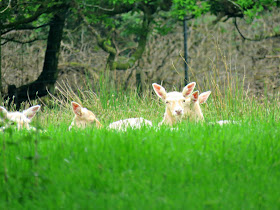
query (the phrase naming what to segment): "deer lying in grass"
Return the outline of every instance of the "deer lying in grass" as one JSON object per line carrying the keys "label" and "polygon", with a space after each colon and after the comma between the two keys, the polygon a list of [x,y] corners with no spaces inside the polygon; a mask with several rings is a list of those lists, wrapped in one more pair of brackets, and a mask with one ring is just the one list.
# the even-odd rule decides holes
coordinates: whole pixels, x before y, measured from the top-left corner
{"label": "deer lying in grass", "polygon": [[84,128],[89,125],[95,123],[97,127],[98,128],[102,127],[102,125],[98,120],[94,114],[86,108],[84,108],[79,104],[76,102],[71,102],[72,108],[75,115],[73,120],[70,126],[69,125],[69,130],[71,130],[75,125],[75,127]]}
{"label": "deer lying in grass", "polygon": [[[84,128],[89,125],[93,123],[96,123],[97,128],[103,127],[102,126],[102,124],[101,124],[93,113],[87,109],[82,107],[81,105],[76,102],[71,102],[73,111],[75,115],[75,116],[70,126],[69,125],[69,130],[71,130],[75,125],[75,127]],[[139,128],[146,125],[147,126],[152,126],[152,125],[151,121],[146,120],[143,118],[128,118],[130,119],[121,120],[114,122],[109,125],[109,129],[125,130],[129,127],[134,128]]]}
{"label": "deer lying in grass", "polygon": [[[194,91],[189,99],[188,98],[187,104],[185,107],[185,117],[196,122],[203,121],[204,121],[204,117],[201,109],[200,104],[204,104],[207,100],[211,93],[211,91],[204,92],[200,94],[199,95],[199,91],[195,91],[195,93]],[[221,121],[214,122],[210,122],[210,124],[217,124],[221,125],[228,124],[239,124],[239,122],[227,120],[219,120]]]}
{"label": "deer lying in grass", "polygon": [[188,101],[195,87],[196,83],[192,82],[193,83],[190,83],[184,87],[182,92],[178,92],[176,91],[167,93],[165,89],[161,85],[154,83],[152,85],[154,90],[159,97],[165,102],[166,106],[166,107],[163,120],[159,125],[159,126],[163,124],[172,125],[182,120],[186,115],[186,106],[188,106]]}
{"label": "deer lying in grass", "polygon": [[191,97],[188,98],[186,104],[184,108],[184,117],[196,122],[200,121],[204,121],[204,117],[201,109],[200,104],[202,104],[206,102],[208,98],[211,93],[211,91],[204,92],[200,94],[199,95],[199,91],[196,91],[191,94]]}
{"label": "deer lying in grass", "polygon": [[122,131],[126,131],[129,127],[134,129],[138,129],[144,126],[152,126],[152,122],[141,117],[139,118],[131,118],[117,121],[110,124],[109,127],[110,129],[114,129]]}
{"label": "deer lying in grass", "polygon": [[[36,130],[35,128],[30,126],[29,124],[30,124],[33,118],[40,109],[40,105],[35,105],[21,112],[15,111],[17,112],[11,112],[7,111],[4,107],[0,106],[0,112],[2,116],[3,119],[1,120],[3,121],[7,120],[7,123],[16,123],[17,129],[20,129],[25,128],[29,130],[34,129],[32,130]],[[4,130],[5,128],[5,127],[1,129]]]}

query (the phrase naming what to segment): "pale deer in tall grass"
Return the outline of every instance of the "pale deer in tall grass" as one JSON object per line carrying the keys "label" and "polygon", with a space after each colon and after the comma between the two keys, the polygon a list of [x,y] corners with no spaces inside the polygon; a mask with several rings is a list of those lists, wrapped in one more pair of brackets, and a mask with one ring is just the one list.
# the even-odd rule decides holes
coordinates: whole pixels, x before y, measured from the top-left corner
{"label": "pale deer in tall grass", "polygon": [[[75,115],[73,120],[70,126],[69,125],[69,130],[73,129],[71,128],[73,127],[84,128],[94,123],[96,124],[97,128],[101,128],[103,126],[102,125],[91,111],[87,109],[82,107],[81,105],[76,102],[71,102],[72,108]],[[123,131],[127,130],[128,127],[135,128],[139,128],[146,125],[146,126],[150,126],[152,125],[151,121],[146,120],[143,118],[131,118],[127,119],[121,120],[111,123],[108,128],[111,129],[121,130]]]}
{"label": "pale deer in tall grass", "polygon": [[195,87],[196,83],[192,82],[187,85],[183,88],[182,92],[178,92],[176,91],[167,93],[165,89],[161,85],[154,83],[152,85],[155,92],[165,103],[166,105],[165,111],[163,119],[161,123],[159,123],[159,126],[163,124],[170,125],[172,125],[171,126],[185,118],[186,112],[186,106],[188,106],[188,101]]}
{"label": "pale deer in tall grass", "polygon": [[69,125],[69,130],[71,130],[73,126],[74,127],[83,128],[87,127],[87,126],[95,123],[95,124],[97,127],[98,128],[102,127],[102,125],[98,120],[95,115],[91,111],[86,108],[82,107],[81,105],[76,102],[71,102],[72,108],[73,111],[75,115],[73,120],[70,126]]}
{"label": "pale deer in tall grass", "polygon": [[144,126],[148,127],[152,126],[152,122],[141,117],[139,118],[130,118],[122,120],[117,121],[110,124],[109,127],[110,129],[114,129],[122,131],[126,131],[128,129],[126,128],[138,129]]}
{"label": "pale deer in tall grass", "polygon": [[[204,92],[200,94],[199,95],[199,91],[196,91],[192,93],[191,97],[187,100],[187,104],[185,107],[185,117],[190,120],[192,121],[199,122],[203,122],[204,120],[204,116],[201,109],[200,105],[205,103],[209,97],[211,93],[211,91]],[[226,120],[219,120],[221,121],[211,122],[208,123],[212,124],[217,124],[221,125],[228,124],[240,124],[240,123],[236,121]]]}
{"label": "pale deer in tall grass", "polygon": [[7,121],[7,125],[1,129],[4,130],[7,126],[8,125],[14,123],[16,124],[18,130],[19,129],[25,128],[28,130],[35,130],[35,128],[31,127],[30,124],[33,118],[40,109],[41,106],[39,105],[35,105],[21,112],[18,111],[12,112],[7,111],[4,107],[0,106],[0,111],[2,119],[0,120],[4,122],[4,125],[6,122],[4,121]]}
{"label": "pale deer in tall grass", "polygon": [[199,91],[196,91],[191,94],[191,97],[188,98],[185,104],[184,111],[184,117],[190,120],[191,121],[199,122],[200,121],[204,121],[204,117],[201,109],[200,104],[204,104],[207,100],[211,93],[211,91],[204,92],[200,94],[199,95]]}

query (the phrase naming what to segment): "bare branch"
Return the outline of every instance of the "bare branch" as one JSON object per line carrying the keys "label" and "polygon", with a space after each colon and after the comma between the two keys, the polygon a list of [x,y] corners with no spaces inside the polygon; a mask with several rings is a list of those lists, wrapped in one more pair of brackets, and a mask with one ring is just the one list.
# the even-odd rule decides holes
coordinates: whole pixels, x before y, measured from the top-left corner
{"label": "bare branch", "polygon": [[0,11],[0,13],[4,13],[8,8],[11,8],[11,0],[9,0],[9,2],[7,6],[4,10]]}
{"label": "bare branch", "polygon": [[132,50],[136,48],[138,46],[129,47],[125,47],[121,49],[119,48],[117,43],[114,37],[113,36],[112,41],[115,47],[116,51],[116,56],[117,56],[121,53],[127,50]]}
{"label": "bare branch", "polygon": [[237,7],[243,12],[244,12],[244,10],[240,5],[235,2],[231,1],[233,0],[227,0]]}
{"label": "bare branch", "polygon": [[280,37],[280,34],[276,34],[271,36],[265,36],[258,39],[252,39],[244,36],[241,32],[238,26],[237,21],[235,16],[234,21],[234,23],[235,27],[240,35],[244,40],[253,41],[261,41],[267,39],[275,38]]}
{"label": "bare branch", "polygon": [[266,55],[265,58],[280,58],[280,55]]}
{"label": "bare branch", "polygon": [[15,39],[2,37],[1,39],[6,40],[2,43],[0,44],[3,45],[4,45],[9,42],[13,42],[21,44],[25,44],[30,43],[41,40],[47,40],[45,39],[36,38],[31,40],[25,41],[20,41]]}
{"label": "bare branch", "polygon": [[257,60],[270,59],[280,58],[280,55],[264,55],[266,56],[257,57],[253,57],[253,59]]}
{"label": "bare branch", "polygon": [[86,6],[91,7],[95,7],[101,10],[108,11],[114,11],[114,8],[110,9],[104,8],[100,6],[96,5],[84,4]]}
{"label": "bare branch", "polygon": [[[28,24],[26,25],[22,25],[16,28],[16,30],[34,30],[48,26],[49,26],[49,23],[45,24],[39,26],[35,26],[29,25]],[[9,29],[7,30],[2,32],[1,35],[4,35],[10,32],[15,30],[15,28],[11,28],[13,29]]]}

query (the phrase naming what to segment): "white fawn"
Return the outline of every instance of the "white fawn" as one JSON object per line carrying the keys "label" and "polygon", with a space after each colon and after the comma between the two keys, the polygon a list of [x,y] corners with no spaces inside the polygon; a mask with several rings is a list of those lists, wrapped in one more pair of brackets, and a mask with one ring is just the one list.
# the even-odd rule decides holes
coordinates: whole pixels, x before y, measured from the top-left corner
{"label": "white fawn", "polygon": [[129,127],[133,129],[138,129],[144,126],[152,126],[152,122],[141,117],[139,118],[131,118],[117,121],[110,124],[109,127],[110,129],[114,129],[122,131],[126,131]]}
{"label": "white fawn", "polygon": [[[204,121],[204,117],[201,109],[200,104],[202,104],[206,102],[208,98],[211,93],[211,91],[204,92],[200,94],[198,93],[200,92],[197,91],[193,92],[191,97],[188,100],[187,105],[185,109],[186,118],[196,122],[203,121]],[[236,121],[226,120],[219,120],[221,121],[211,122],[208,123],[212,124],[218,124],[222,126],[222,125],[227,124],[240,124],[240,123]]]}
{"label": "white fawn", "polygon": [[71,130],[75,125],[75,127],[84,128],[91,124],[95,123],[97,127],[98,128],[102,127],[102,124],[101,124],[93,113],[94,112],[92,112],[86,108],[82,107],[81,105],[76,102],[71,102],[72,108],[75,115],[73,120],[70,126],[69,125],[69,130]]}
{"label": "white fawn", "polygon": [[159,126],[163,124],[172,125],[182,120],[186,115],[186,105],[188,108],[188,101],[195,87],[196,83],[192,82],[193,83],[190,83],[184,87],[182,92],[178,92],[176,91],[167,93],[165,89],[161,85],[154,83],[152,85],[154,90],[159,97],[165,102],[166,106],[165,112],[164,115],[163,120],[159,125]]}
{"label": "white fawn", "polygon": [[206,102],[208,98],[211,93],[211,91],[204,92],[200,94],[199,95],[199,91],[196,91],[192,93],[191,97],[188,98],[185,106],[185,110],[184,117],[191,120],[196,122],[200,121],[204,121],[204,117],[201,109],[200,104],[202,104]]}
{"label": "white fawn", "polygon": [[[29,125],[31,122],[33,118],[40,109],[41,106],[39,105],[35,105],[21,112],[17,111],[15,112],[11,112],[7,111],[4,107],[0,106],[0,112],[4,120],[6,119],[8,122],[9,123],[16,123],[17,129],[20,129],[25,128],[29,130],[32,129],[34,130],[36,128],[34,128]],[[2,128],[3,131],[6,128]]]}
{"label": "white fawn", "polygon": [[[82,107],[81,105],[76,102],[71,102],[73,111],[75,115],[75,116],[70,126],[69,125],[69,130],[71,130],[75,125],[75,127],[84,128],[93,123],[95,123],[98,129],[102,127],[102,125],[91,111],[87,109]],[[153,124],[149,121],[142,118],[128,118],[130,119],[121,120],[111,123],[108,128],[110,129],[123,130],[125,131],[128,127],[135,128],[139,128],[144,125],[152,126],[151,125]]]}

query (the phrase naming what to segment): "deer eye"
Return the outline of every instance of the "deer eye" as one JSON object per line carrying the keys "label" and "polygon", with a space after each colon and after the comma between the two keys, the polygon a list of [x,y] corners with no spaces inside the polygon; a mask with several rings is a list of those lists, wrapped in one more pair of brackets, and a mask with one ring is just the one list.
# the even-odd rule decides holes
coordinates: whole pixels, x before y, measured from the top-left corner
{"label": "deer eye", "polygon": [[183,100],[183,103],[187,102],[185,101],[187,100]]}
{"label": "deer eye", "polygon": [[166,104],[169,104],[169,101],[166,101]]}

